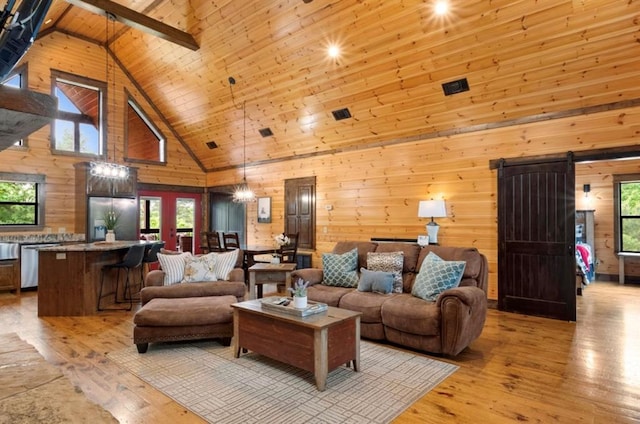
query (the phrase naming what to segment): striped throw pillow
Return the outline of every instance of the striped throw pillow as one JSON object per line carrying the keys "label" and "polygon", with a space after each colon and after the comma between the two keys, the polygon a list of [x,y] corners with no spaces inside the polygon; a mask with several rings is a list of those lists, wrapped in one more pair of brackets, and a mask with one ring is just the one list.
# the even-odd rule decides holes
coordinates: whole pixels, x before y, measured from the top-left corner
{"label": "striped throw pillow", "polygon": [[233,270],[238,259],[238,248],[230,251],[222,253],[212,253],[215,257],[215,270],[216,276],[218,280],[223,280],[228,281],[230,272]]}
{"label": "striped throw pillow", "polygon": [[164,277],[164,285],[170,285],[182,282],[184,278],[184,272],[186,263],[186,259],[192,256],[190,252],[186,252],[181,254],[166,254],[158,253],[158,259],[160,267],[165,274]]}

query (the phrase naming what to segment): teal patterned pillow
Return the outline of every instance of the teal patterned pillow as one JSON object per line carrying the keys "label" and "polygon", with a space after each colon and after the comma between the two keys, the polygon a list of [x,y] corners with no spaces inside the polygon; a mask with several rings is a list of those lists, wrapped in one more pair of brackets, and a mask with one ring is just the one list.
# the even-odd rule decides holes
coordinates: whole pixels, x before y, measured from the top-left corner
{"label": "teal patterned pillow", "polygon": [[358,252],[356,247],[350,251],[343,254],[330,254],[326,253],[322,255],[323,269],[323,284],[331,286],[346,287],[356,287],[358,283],[357,267],[358,259]]}
{"label": "teal patterned pillow", "polygon": [[424,260],[414,283],[412,290],[412,295],[430,301],[435,301],[441,292],[451,288],[457,287],[461,279],[466,265],[466,261],[445,261],[431,251]]}

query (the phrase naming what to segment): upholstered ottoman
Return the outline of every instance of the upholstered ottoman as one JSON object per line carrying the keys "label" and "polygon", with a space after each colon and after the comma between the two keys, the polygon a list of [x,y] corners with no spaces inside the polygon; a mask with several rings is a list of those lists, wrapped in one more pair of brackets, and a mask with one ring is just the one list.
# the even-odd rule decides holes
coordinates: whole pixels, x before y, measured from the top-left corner
{"label": "upholstered ottoman", "polygon": [[223,345],[228,346],[233,335],[233,313],[231,305],[239,300],[234,295],[222,295],[220,296],[213,296],[178,298],[155,298],[145,303],[135,315],[133,320],[135,325],[133,333],[133,338],[139,353],[146,353],[149,343],[158,342],[220,338]]}

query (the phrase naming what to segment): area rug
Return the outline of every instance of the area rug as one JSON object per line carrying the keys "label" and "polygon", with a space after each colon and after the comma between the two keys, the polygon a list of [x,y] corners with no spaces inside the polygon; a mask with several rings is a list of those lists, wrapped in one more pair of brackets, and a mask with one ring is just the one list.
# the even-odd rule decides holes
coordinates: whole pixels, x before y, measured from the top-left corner
{"label": "area rug", "polygon": [[37,351],[37,350],[14,333],[0,334],[0,424],[41,423],[86,423],[97,424],[118,422],[110,413],[87,399],[79,388],[73,386],[58,367],[48,363]]}
{"label": "area rug", "polygon": [[294,368],[254,353],[243,354],[239,359],[233,358],[232,349],[213,342],[198,342],[185,344],[153,344],[146,354],[138,354],[135,347],[109,353],[107,357],[211,423],[238,424],[262,423],[386,423],[391,421],[417,400],[453,373],[459,367],[444,362],[366,342],[361,343],[361,372],[356,372],[345,366],[332,371],[327,378],[327,389],[323,392],[317,391],[312,373]]}

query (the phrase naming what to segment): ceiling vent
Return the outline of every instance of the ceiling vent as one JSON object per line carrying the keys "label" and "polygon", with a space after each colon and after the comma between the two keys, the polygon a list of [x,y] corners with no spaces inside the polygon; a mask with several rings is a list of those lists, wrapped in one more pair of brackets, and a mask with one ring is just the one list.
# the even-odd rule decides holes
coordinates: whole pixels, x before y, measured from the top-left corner
{"label": "ceiling vent", "polygon": [[259,130],[260,135],[263,137],[268,137],[273,136],[273,133],[271,129],[267,127],[268,128],[263,128]]}
{"label": "ceiling vent", "polygon": [[445,96],[447,96],[465,91],[469,91],[468,79],[464,78],[459,80],[449,82],[442,84],[443,89]]}
{"label": "ceiling vent", "polygon": [[351,114],[347,107],[342,109],[332,111],[335,120],[337,121],[346,119],[351,118]]}
{"label": "ceiling vent", "polygon": [[211,142],[207,142],[206,144],[209,149],[214,149],[218,147],[218,145],[213,141],[209,141]]}

